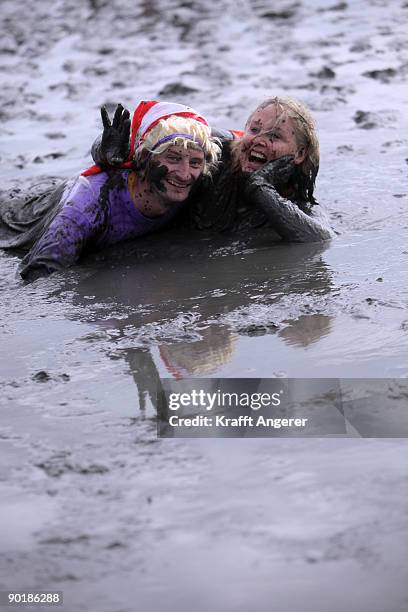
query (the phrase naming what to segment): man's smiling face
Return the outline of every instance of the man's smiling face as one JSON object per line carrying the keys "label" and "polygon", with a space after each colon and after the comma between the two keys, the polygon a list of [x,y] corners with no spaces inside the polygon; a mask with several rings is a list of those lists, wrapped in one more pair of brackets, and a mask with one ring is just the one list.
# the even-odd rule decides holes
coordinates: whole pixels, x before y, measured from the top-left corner
{"label": "man's smiling face", "polygon": [[194,184],[201,176],[204,168],[204,154],[202,150],[171,145],[163,152],[152,157],[152,161],[157,170],[156,172],[150,174],[150,179],[153,187],[160,195],[165,200],[169,203],[179,203],[185,201],[188,197]]}

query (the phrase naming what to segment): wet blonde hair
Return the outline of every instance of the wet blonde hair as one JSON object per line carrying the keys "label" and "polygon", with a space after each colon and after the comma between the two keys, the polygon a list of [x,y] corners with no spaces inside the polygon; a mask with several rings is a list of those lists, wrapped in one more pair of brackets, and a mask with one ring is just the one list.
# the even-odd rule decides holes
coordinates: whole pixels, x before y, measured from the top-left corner
{"label": "wet blonde hair", "polygon": [[[135,158],[136,166],[142,165],[147,156],[152,156],[161,154],[170,146],[175,146],[203,151],[204,155],[204,163],[203,174],[211,174],[215,168],[221,154],[221,150],[218,139],[211,139],[211,128],[193,118],[173,115],[165,119],[160,120],[152,129],[148,131],[143,141],[137,148],[135,152]],[[156,146],[161,139],[174,134],[173,138]],[[191,136],[193,138],[183,137],[184,134]]]}
{"label": "wet blonde hair", "polygon": [[[297,173],[296,197],[303,200],[307,200],[312,203],[316,203],[313,195],[316,177],[318,173],[320,160],[320,155],[316,124],[308,108],[300,101],[290,97],[285,97],[277,96],[265,99],[250,115],[245,126],[246,129],[255,113],[269,106],[274,105],[284,114],[292,119],[294,127],[295,138],[298,148],[304,148],[306,153],[304,161],[297,166]],[[233,144],[232,151],[232,158],[234,170],[239,168],[239,159],[241,152],[240,139]]]}

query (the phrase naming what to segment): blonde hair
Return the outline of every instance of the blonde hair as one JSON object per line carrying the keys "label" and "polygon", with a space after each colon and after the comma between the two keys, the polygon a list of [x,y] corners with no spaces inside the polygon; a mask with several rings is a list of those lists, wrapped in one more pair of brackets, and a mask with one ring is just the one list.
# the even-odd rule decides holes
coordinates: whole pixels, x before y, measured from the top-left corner
{"label": "blonde hair", "polygon": [[[298,184],[297,189],[297,197],[315,203],[313,195],[316,177],[319,169],[320,157],[319,145],[316,124],[307,106],[298,100],[290,97],[283,97],[277,96],[264,100],[250,115],[245,126],[246,128],[256,112],[274,104],[283,113],[292,119],[294,127],[295,137],[297,147],[305,149],[305,160],[298,166],[297,177]],[[239,167],[239,157],[241,153],[240,139],[233,144],[232,151],[232,158],[234,170]]]}
{"label": "blonde hair", "polygon": [[[152,129],[148,131],[143,141],[137,148],[135,152],[135,158],[136,166],[141,165],[146,158],[146,153],[150,156],[158,155],[162,153],[170,146],[179,146],[203,151],[204,155],[204,165],[203,174],[211,174],[215,168],[221,153],[221,149],[219,145],[219,140],[211,138],[211,128],[208,126],[189,117],[171,115],[169,118],[160,120]],[[164,138],[175,134],[173,138],[156,146],[159,141]]]}

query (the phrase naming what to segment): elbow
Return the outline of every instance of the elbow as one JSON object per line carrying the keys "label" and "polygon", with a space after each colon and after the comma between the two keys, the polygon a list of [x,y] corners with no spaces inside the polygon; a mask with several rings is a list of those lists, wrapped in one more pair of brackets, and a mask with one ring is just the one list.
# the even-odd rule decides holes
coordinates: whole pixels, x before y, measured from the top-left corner
{"label": "elbow", "polygon": [[296,230],[284,232],[284,234],[281,234],[282,240],[286,242],[297,243],[313,243],[326,242],[334,238],[335,234],[330,229],[326,228],[320,228],[318,229],[312,229],[304,231],[296,231]]}
{"label": "elbow", "polygon": [[19,271],[21,277],[26,284],[33,282],[39,278],[44,278],[49,276],[53,271],[46,267],[42,265],[36,266],[32,266],[28,265]]}

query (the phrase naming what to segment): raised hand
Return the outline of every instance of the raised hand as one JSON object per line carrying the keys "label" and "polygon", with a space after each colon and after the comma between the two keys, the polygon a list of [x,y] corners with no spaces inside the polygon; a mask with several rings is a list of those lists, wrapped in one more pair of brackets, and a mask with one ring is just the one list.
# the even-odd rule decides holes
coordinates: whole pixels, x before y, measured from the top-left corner
{"label": "raised hand", "polygon": [[267,182],[278,190],[285,187],[290,186],[290,182],[294,177],[296,167],[294,163],[294,155],[286,155],[268,163],[264,166],[250,175],[251,182]]}
{"label": "raised hand", "polygon": [[100,145],[100,156],[109,166],[117,166],[122,164],[127,159],[129,152],[130,116],[129,111],[120,104],[118,104],[111,123],[108,113],[104,106],[101,107],[101,116],[104,128]]}

